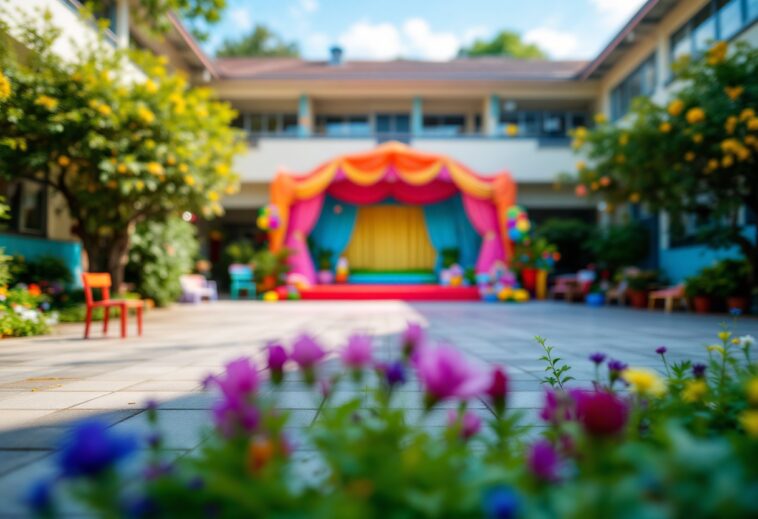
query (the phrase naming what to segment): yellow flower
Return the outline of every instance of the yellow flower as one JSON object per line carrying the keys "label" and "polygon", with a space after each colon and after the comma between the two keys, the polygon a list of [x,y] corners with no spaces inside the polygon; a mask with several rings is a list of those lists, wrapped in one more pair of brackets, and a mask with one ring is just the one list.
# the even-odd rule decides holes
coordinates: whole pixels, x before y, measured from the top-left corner
{"label": "yellow flower", "polygon": [[754,131],[758,131],[758,117],[751,117],[748,121],[747,125],[749,130]]}
{"label": "yellow flower", "polygon": [[167,158],[167,165],[172,166],[176,164],[176,159],[174,155],[173,154],[169,154]]}
{"label": "yellow flower", "polygon": [[697,133],[693,135],[692,139],[694,143],[698,144],[702,143],[703,139],[703,135],[701,133]]}
{"label": "yellow flower", "polygon": [[619,143],[621,146],[625,146],[628,144],[629,140],[629,135],[625,133],[622,133],[619,137]]}
{"label": "yellow flower", "polygon": [[632,391],[640,395],[647,396],[662,396],[666,391],[666,387],[662,378],[654,371],[642,368],[628,368],[622,372],[621,376],[626,382],[630,384]]}
{"label": "yellow flower", "polygon": [[629,195],[629,201],[633,203],[637,203],[640,201],[640,197],[641,198],[639,193],[634,192]]}
{"label": "yellow flower", "polygon": [[659,131],[663,133],[668,133],[671,131],[672,127],[670,123],[668,122],[662,122],[659,127]]}
{"label": "yellow flower", "polygon": [[707,63],[712,66],[716,65],[722,62],[726,56],[728,49],[728,44],[724,41],[718,41],[708,50],[707,55]]}
{"label": "yellow flower", "polygon": [[674,99],[668,106],[667,111],[671,116],[676,117],[681,114],[684,108],[684,102],[678,99]]}
{"label": "yellow flower", "polygon": [[685,153],[684,157],[687,162],[691,162],[694,161],[695,157],[696,157],[694,152],[690,151],[689,151]]}
{"label": "yellow flower", "polygon": [[208,193],[208,198],[211,202],[215,202],[219,200],[219,195],[217,192],[213,191],[212,191]]}
{"label": "yellow flower", "polygon": [[512,137],[517,135],[519,131],[518,125],[514,124],[509,124],[507,125],[506,126],[505,131],[507,135]]}
{"label": "yellow flower", "polygon": [[747,398],[749,402],[753,405],[758,405],[758,376],[755,376],[749,380],[746,387]]}
{"label": "yellow flower", "polygon": [[51,111],[55,110],[58,105],[59,101],[56,99],[46,95],[42,95],[37,97],[35,101],[35,105],[41,106]]}
{"label": "yellow flower", "polygon": [[161,164],[157,162],[152,161],[147,164],[146,168],[147,172],[153,175],[159,175],[163,174],[163,168]]}
{"label": "yellow flower", "polygon": [[721,354],[721,355],[725,355],[725,350],[722,345],[714,344],[710,345],[706,348],[708,352],[717,352]]}
{"label": "yellow flower", "polygon": [[708,386],[704,379],[693,379],[686,382],[681,394],[684,401],[693,403],[701,401],[708,391]]}
{"label": "yellow flower", "polygon": [[182,163],[180,165],[179,163],[178,170],[182,173],[187,173],[189,169],[187,165],[188,164]]}
{"label": "yellow flower", "polygon": [[144,189],[145,185],[143,181],[142,180],[138,180],[135,184],[135,189],[136,187],[137,191],[141,191]]}
{"label": "yellow flower", "polygon": [[705,120],[705,113],[702,108],[697,107],[693,107],[687,111],[686,115],[686,119],[689,124],[696,124],[701,122]]}
{"label": "yellow flower", "polygon": [[184,182],[189,186],[193,186],[195,183],[195,179],[193,176],[189,175],[185,175],[184,178]]}
{"label": "yellow flower", "polygon": [[153,94],[157,92],[158,88],[156,84],[152,80],[148,79],[144,84],[144,88],[148,93]]}
{"label": "yellow flower", "polygon": [[739,117],[741,121],[745,121],[755,117],[755,111],[751,108],[744,108],[741,113]]}
{"label": "yellow flower", "polygon": [[734,162],[733,157],[729,155],[722,157],[721,163],[722,167],[727,168],[732,166]]}
{"label": "yellow flower", "polygon": [[748,435],[754,438],[758,438],[758,410],[745,410],[740,416],[740,422],[745,431],[749,434]]}
{"label": "yellow flower", "polygon": [[218,175],[223,176],[227,176],[229,173],[230,169],[228,164],[224,163],[220,163],[215,166],[215,171]]}
{"label": "yellow flower", "polygon": [[121,174],[123,174],[127,173],[128,169],[126,165],[122,163],[123,164],[118,164],[117,168],[117,172]]}
{"label": "yellow flower", "polygon": [[719,164],[718,160],[714,159],[710,159],[707,164],[706,168],[706,172],[710,173],[710,172],[714,171],[719,168]]}
{"label": "yellow flower", "polygon": [[0,101],[4,100],[10,97],[11,93],[11,84],[9,79],[0,71]]}
{"label": "yellow flower", "polygon": [[108,105],[104,104],[99,104],[97,108],[96,109],[100,114],[104,116],[108,116],[112,114],[112,110]]}
{"label": "yellow flower", "polygon": [[741,86],[737,86],[735,87],[725,87],[724,90],[726,94],[731,100],[735,100],[739,98],[742,94],[744,92],[744,88]]}
{"label": "yellow flower", "polygon": [[62,155],[58,157],[57,162],[60,166],[65,168],[66,167],[71,163],[70,158],[64,155]]}
{"label": "yellow flower", "polygon": [[590,185],[591,190],[593,191],[597,191],[599,187],[599,186],[598,182],[592,182]]}
{"label": "yellow flower", "polygon": [[598,113],[594,115],[594,120],[596,124],[602,124],[606,122],[607,121],[607,117],[602,113]]}
{"label": "yellow flower", "polygon": [[586,168],[586,164],[585,161],[578,161],[576,164],[576,169],[581,172],[582,170],[583,172]]}
{"label": "yellow flower", "polygon": [[577,138],[578,139],[582,139],[586,138],[588,132],[586,127],[582,126],[580,126],[573,130],[573,136]]}
{"label": "yellow flower", "polygon": [[225,193],[228,195],[232,195],[238,192],[238,190],[237,186],[233,185],[232,185],[225,187]]}
{"label": "yellow flower", "polygon": [[144,146],[149,150],[151,150],[155,148],[156,147],[156,143],[155,141],[151,139],[148,139],[144,141]]}
{"label": "yellow flower", "polygon": [[728,134],[733,134],[735,130],[738,120],[736,116],[729,116],[725,122],[725,123],[724,127]]}
{"label": "yellow flower", "polygon": [[140,120],[146,124],[151,124],[155,120],[155,116],[152,111],[147,108],[141,105],[137,110],[137,115]]}

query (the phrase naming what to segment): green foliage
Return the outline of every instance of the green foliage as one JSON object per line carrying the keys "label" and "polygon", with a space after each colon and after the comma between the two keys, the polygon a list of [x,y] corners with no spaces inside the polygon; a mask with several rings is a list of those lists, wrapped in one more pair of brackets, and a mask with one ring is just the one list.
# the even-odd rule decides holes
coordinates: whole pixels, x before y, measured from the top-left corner
{"label": "green foliage", "polygon": [[597,228],[586,245],[588,250],[601,267],[606,268],[614,272],[625,266],[637,265],[646,258],[649,248],[649,235],[647,229],[640,222],[630,222],[625,224],[611,225]]}
{"label": "green foliage", "polygon": [[553,267],[554,262],[553,257],[557,251],[557,247],[549,242],[544,238],[538,238],[534,239],[527,239],[520,243],[516,243],[513,265],[518,270],[526,268],[531,268],[550,271]]}
{"label": "green foliage", "polygon": [[543,348],[544,354],[538,358],[546,363],[544,370],[548,374],[542,379],[542,383],[548,385],[554,389],[564,389],[564,385],[575,378],[566,373],[572,368],[559,357],[553,357],[552,354],[554,348],[547,344],[547,339],[537,336],[536,335],[535,340]]}
{"label": "green foliage", "polygon": [[[102,39],[77,51],[75,59],[61,60],[51,48],[61,34],[45,16],[37,20],[26,20],[18,38],[29,53],[22,58],[12,53],[17,46],[2,42],[0,56],[1,79],[8,83],[7,95],[0,97],[0,170],[10,179],[37,178],[62,194],[75,224],[74,229],[89,257],[91,269],[110,272],[116,284],[121,280],[123,260],[128,250],[129,232],[142,220],[160,220],[173,213],[189,211],[211,217],[221,213],[220,196],[237,190],[238,178],[231,170],[233,156],[244,148],[237,131],[228,126],[236,114],[228,104],[216,101],[208,88],[192,88],[183,77],[167,74],[165,60],[143,52],[115,50]],[[144,76],[131,64],[138,65]]]}
{"label": "green foliage", "polygon": [[456,247],[446,248],[442,249],[440,253],[442,259],[442,263],[441,267],[445,269],[449,268],[455,264],[459,264],[460,260],[460,249]]}
{"label": "green foliage", "polygon": [[659,280],[659,273],[654,270],[641,270],[635,267],[625,269],[622,273],[620,277],[626,282],[628,289],[636,291],[643,291],[648,290],[656,284]]}
{"label": "green foliage", "polygon": [[497,56],[510,57],[520,59],[544,59],[547,57],[544,51],[534,44],[524,43],[520,35],[514,31],[503,30],[490,39],[477,39],[468,47],[462,48],[459,52],[460,56],[468,57],[489,56]]}
{"label": "green foliage", "polygon": [[284,248],[276,252],[272,252],[268,248],[264,248],[256,253],[253,261],[255,282],[259,285],[264,285],[266,278],[271,277],[278,286],[284,283],[286,275],[290,270],[290,267],[287,261],[292,252],[290,249]]}
{"label": "green foliage", "polygon": [[685,290],[688,296],[704,296],[722,298],[733,296],[746,296],[749,292],[749,265],[745,260],[726,259],[718,262],[713,265],[705,267],[697,274],[686,279]]}
{"label": "green foliage", "polygon": [[172,217],[163,222],[148,221],[139,224],[133,236],[127,269],[127,278],[134,281],[136,291],[144,297],[153,299],[158,306],[164,306],[174,301],[181,295],[180,276],[192,272],[194,260],[199,251],[195,226],[178,217]]}
{"label": "green foliage", "polygon": [[286,42],[269,28],[264,25],[257,24],[248,34],[236,39],[225,39],[215,54],[219,57],[299,57],[299,50],[296,43]]}
{"label": "green foliage", "polygon": [[240,240],[239,241],[233,242],[226,246],[223,253],[227,265],[235,263],[242,264],[250,264],[254,261],[256,253],[254,246],[249,240]]}
{"label": "green foliage", "polygon": [[39,335],[49,333],[51,324],[56,323],[57,316],[43,313],[40,308],[46,305],[47,297],[41,294],[33,294],[24,288],[14,288],[9,290],[0,286],[0,337],[19,337]]}
{"label": "green foliage", "polygon": [[41,256],[32,260],[27,260],[24,256],[16,255],[12,257],[9,267],[13,278],[11,284],[23,283],[68,285],[73,281],[73,276],[65,261],[58,257],[54,256]]}
{"label": "green foliage", "polygon": [[587,247],[589,241],[595,229],[595,225],[587,223],[578,219],[571,219],[553,218],[545,221],[536,228],[534,236],[538,239],[543,238],[549,243],[554,244],[560,253],[560,260],[556,263],[559,270],[570,272],[575,272],[584,268],[593,261]]}

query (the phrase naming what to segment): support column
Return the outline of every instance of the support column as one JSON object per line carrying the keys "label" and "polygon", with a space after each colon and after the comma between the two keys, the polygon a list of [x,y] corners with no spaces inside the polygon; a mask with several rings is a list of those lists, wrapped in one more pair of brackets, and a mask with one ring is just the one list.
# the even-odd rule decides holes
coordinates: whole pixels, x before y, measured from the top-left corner
{"label": "support column", "polygon": [[302,94],[299,99],[298,110],[298,137],[308,137],[312,135],[313,125],[312,105],[310,97],[306,94]]}
{"label": "support column", "polygon": [[414,97],[412,102],[411,123],[411,130],[412,136],[417,137],[423,135],[423,101],[421,97]]}
{"label": "support column", "polygon": [[495,94],[491,94],[488,99],[487,106],[487,110],[485,114],[485,133],[489,136],[496,136],[498,132],[500,117],[500,108],[501,104],[500,97]]}
{"label": "support column", "polygon": [[116,9],[116,25],[115,29],[117,44],[118,48],[125,49],[129,47],[129,0],[117,0]]}

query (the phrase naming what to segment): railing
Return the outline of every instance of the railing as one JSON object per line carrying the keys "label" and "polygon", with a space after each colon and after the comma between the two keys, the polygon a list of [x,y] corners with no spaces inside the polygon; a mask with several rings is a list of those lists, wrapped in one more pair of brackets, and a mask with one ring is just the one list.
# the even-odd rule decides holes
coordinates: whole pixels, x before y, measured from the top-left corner
{"label": "railing", "polygon": [[321,133],[313,133],[309,135],[299,135],[291,133],[259,133],[247,132],[247,141],[252,146],[256,146],[261,139],[283,140],[305,140],[309,139],[338,140],[374,140],[379,143],[394,141],[410,144],[415,140],[421,139],[426,140],[450,140],[473,141],[479,140],[518,141],[536,141],[539,147],[569,147],[572,139],[567,136],[535,135],[521,135],[509,136],[504,134],[490,135],[479,133],[465,133],[454,135],[443,135],[431,133],[412,134],[408,133],[377,133],[346,135],[333,135]]}

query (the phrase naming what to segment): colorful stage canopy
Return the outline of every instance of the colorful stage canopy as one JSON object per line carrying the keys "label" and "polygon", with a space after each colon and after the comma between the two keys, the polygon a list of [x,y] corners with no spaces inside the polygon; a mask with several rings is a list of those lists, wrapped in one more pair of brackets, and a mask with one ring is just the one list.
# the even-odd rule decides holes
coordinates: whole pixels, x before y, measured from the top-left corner
{"label": "colorful stage canopy", "polygon": [[467,216],[476,231],[483,239],[476,266],[477,271],[487,271],[496,260],[507,262],[511,252],[511,244],[507,236],[506,210],[516,202],[516,187],[509,173],[500,173],[492,177],[482,177],[449,157],[422,153],[396,141],[379,146],[370,152],[341,156],[319,166],[309,174],[301,175],[279,172],[271,185],[271,201],[279,210],[280,226],[270,234],[272,250],[277,250],[284,246],[292,250],[291,262],[292,272],[300,273],[313,282],[316,277],[313,262],[308,250],[306,240],[319,218],[326,194],[345,203],[364,205],[376,204],[391,198],[401,204],[421,205],[438,203],[460,193]]}

